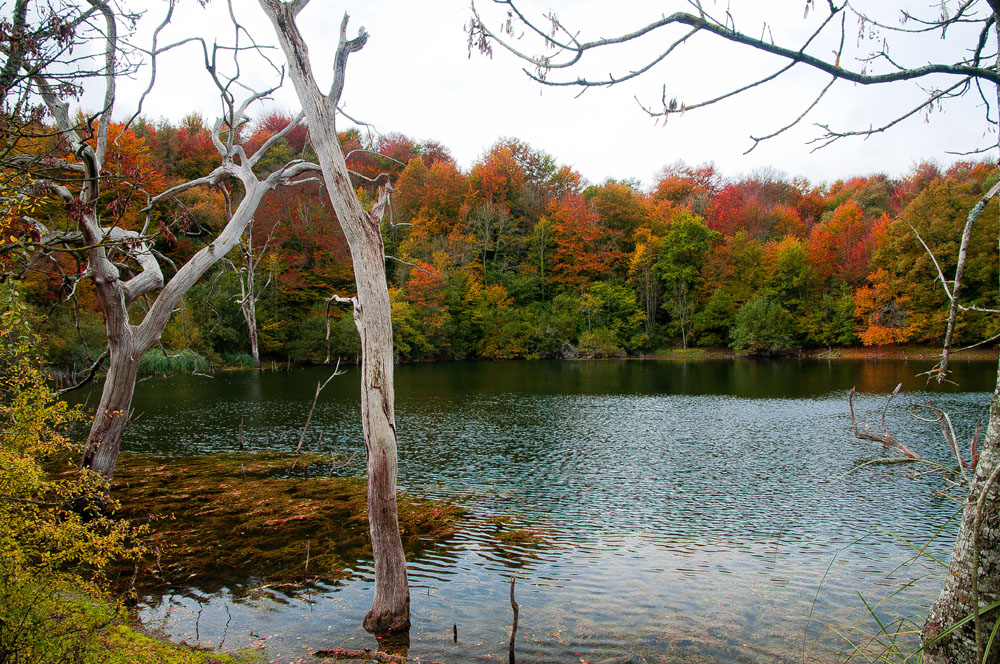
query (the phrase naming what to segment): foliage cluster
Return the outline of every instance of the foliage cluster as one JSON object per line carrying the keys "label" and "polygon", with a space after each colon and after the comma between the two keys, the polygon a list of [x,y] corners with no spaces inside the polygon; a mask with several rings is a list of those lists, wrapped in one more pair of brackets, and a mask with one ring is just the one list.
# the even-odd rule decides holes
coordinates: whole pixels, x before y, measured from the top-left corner
{"label": "foliage cluster", "polygon": [[[106,502],[103,482],[96,475],[78,473],[70,461],[79,455],[67,437],[67,429],[82,416],[80,412],[53,398],[39,367],[39,339],[30,331],[30,312],[19,296],[15,283],[0,283],[0,662],[7,664],[79,664],[144,661],[195,664],[209,661],[209,656],[150,637],[130,625],[122,603],[109,590],[109,570],[139,560],[143,531],[127,521],[91,511],[83,514],[71,508],[73,504]],[[214,661],[233,661],[228,656]]]}

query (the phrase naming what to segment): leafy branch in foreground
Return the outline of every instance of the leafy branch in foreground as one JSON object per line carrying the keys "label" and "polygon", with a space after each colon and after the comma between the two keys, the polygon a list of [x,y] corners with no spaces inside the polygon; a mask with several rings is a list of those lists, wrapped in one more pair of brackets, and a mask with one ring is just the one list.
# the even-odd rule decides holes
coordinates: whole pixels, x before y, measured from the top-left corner
{"label": "leafy branch in foreground", "polygon": [[26,306],[20,301],[15,283],[0,283],[0,430],[0,662],[36,662],[89,661],[98,644],[93,635],[109,628],[120,613],[120,605],[105,591],[105,571],[111,562],[135,560],[139,556],[138,531],[128,523],[104,516],[82,515],[68,508],[73,500],[101,492],[102,484],[94,474],[70,472],[56,479],[51,472],[59,470],[60,458],[69,470],[75,447],[66,436],[67,429],[82,418],[82,413],[53,398],[43,378],[35,350],[39,345],[28,324]]}

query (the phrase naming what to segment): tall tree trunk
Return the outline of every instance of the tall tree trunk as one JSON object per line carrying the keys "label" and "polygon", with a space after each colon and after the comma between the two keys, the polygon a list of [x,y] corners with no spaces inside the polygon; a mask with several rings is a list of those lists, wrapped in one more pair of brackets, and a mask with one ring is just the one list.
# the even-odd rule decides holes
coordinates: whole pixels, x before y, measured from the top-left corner
{"label": "tall tree trunk", "polygon": [[80,463],[80,468],[88,468],[100,474],[110,486],[130,410],[139,363],[145,349],[138,349],[130,339],[113,341],[109,339],[109,365],[103,387],[101,398],[88,436],[84,454]]}
{"label": "tall tree trunk", "polygon": [[251,353],[255,369],[260,369],[258,330],[256,313],[255,266],[251,255],[247,261],[248,267],[245,275],[239,275],[241,280],[246,280],[243,295],[240,303],[242,312],[247,326]]}
{"label": "tall tree trunk", "polygon": [[[1000,491],[996,476],[1000,463],[1000,384],[990,405],[990,420],[956,540],[942,593],[932,608],[924,627],[922,636],[926,644],[963,618],[973,613],[975,590],[981,608],[1000,599]],[[978,640],[975,621],[970,621],[950,634],[927,646],[925,661],[929,664],[981,663],[984,647],[998,619],[999,609],[980,614]],[[1000,644],[994,642],[987,659],[988,664],[1000,664]]]}
{"label": "tall tree trunk", "polygon": [[371,213],[364,210],[351,183],[335,126],[336,109],[343,87],[348,55],[364,46],[368,36],[363,31],[353,40],[346,39],[347,15],[342,22],[334,66],[334,79],[330,92],[325,95],[317,88],[308,58],[308,50],[295,23],[295,17],[309,1],[281,2],[277,0],[259,0],[273,25],[289,66],[289,72],[306,117],[312,142],[319,160],[327,190],[350,248],[358,295],[353,300],[355,322],[361,338],[362,359],[361,410],[368,465],[368,513],[375,568],[375,589],[372,607],[364,620],[364,628],[373,633],[401,632],[409,629],[409,592],[404,553],[399,532],[396,501],[397,441],[394,417],[393,344],[390,303],[386,281],[385,258],[380,226],[386,200],[383,195]]}
{"label": "tall tree trunk", "polygon": [[380,236],[375,228],[366,252],[374,269],[359,271],[356,267],[358,295],[355,311],[355,322],[361,337],[362,355],[362,370],[361,409],[367,458],[368,480],[367,506],[375,569],[375,593],[371,610],[364,619],[364,629],[374,633],[404,631],[409,628],[409,595],[406,563],[399,531],[396,497],[397,467],[397,440],[394,418],[393,353],[390,302],[386,284]]}
{"label": "tall tree trunk", "polygon": [[255,256],[253,240],[254,230],[254,222],[252,218],[248,225],[246,242],[240,246],[245,269],[236,271],[240,281],[241,291],[240,305],[247,327],[251,353],[255,369],[260,369],[259,348],[259,337],[256,313],[256,303],[259,299],[256,286],[257,268],[269,243],[269,238],[260,254]]}
{"label": "tall tree trunk", "polygon": [[260,369],[261,367],[259,352],[258,334],[255,310],[255,304],[250,304],[250,312],[247,321],[249,331],[251,354],[255,369]]}

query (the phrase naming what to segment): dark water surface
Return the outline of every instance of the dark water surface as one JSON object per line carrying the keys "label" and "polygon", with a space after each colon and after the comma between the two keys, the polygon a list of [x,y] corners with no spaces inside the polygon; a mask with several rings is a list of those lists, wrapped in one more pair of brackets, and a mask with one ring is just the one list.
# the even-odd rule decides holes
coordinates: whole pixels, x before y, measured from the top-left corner
{"label": "dark water surface", "polygon": [[[505,660],[510,617],[507,580],[516,574],[519,611],[518,658],[528,662],[599,660],[621,654],[642,654],[650,661],[762,662],[803,660],[831,662],[849,652],[838,632],[858,639],[874,629],[858,593],[886,620],[922,613],[941,587],[941,569],[928,557],[914,560],[911,543],[924,544],[957,512],[955,504],[932,493],[944,484],[936,475],[914,476],[914,465],[853,467],[882,451],[852,442],[845,391],[856,384],[858,420],[877,428],[885,397],[901,381],[904,387],[886,421],[896,436],[930,459],[951,464],[939,427],[910,418],[907,405],[932,401],[950,412],[962,439],[967,442],[996,382],[996,363],[958,363],[955,376],[961,387],[929,387],[919,374],[931,365],[917,362],[671,360],[425,364],[396,367],[401,488],[419,496],[463,499],[471,511],[471,523],[443,547],[410,561],[413,624],[410,655],[447,662]],[[240,420],[249,449],[289,449],[295,446],[317,385],[330,371],[329,367],[150,379],[138,387],[134,404],[137,419],[127,433],[125,450],[186,456],[234,449]],[[371,561],[359,560],[352,580],[292,598],[266,593],[206,595],[186,588],[142,608],[143,620],[189,642],[237,648],[266,640],[269,659],[291,663],[322,647],[377,647],[360,626],[371,597]],[[321,393],[306,447],[332,454],[356,474],[363,472],[357,369],[350,369]],[[543,531],[547,544],[502,544],[495,530],[514,526]],[[956,526],[952,521],[927,551],[947,561]],[[452,624],[458,625],[459,642],[452,643]]]}

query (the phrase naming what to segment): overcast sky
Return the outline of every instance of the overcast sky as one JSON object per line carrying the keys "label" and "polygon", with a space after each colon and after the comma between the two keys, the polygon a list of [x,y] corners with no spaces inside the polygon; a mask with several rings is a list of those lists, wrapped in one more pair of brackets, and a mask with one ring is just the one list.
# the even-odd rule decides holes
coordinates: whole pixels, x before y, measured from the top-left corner
{"label": "overcast sky", "polygon": [[[974,94],[931,115],[929,124],[921,113],[884,135],[865,140],[849,138],[813,154],[806,142],[819,132],[811,122],[826,122],[837,128],[853,129],[879,123],[917,104],[925,96],[915,84],[903,83],[872,90],[839,81],[804,124],[744,156],[752,134],[769,134],[801,114],[829,79],[805,68],[779,81],[709,108],[693,111],[659,126],[641,110],[635,98],[655,106],[665,84],[669,95],[691,104],[780,67],[777,61],[751,51],[727,48],[706,34],[677,50],[676,57],[634,81],[607,89],[591,89],[577,99],[579,88],[544,88],[523,75],[521,63],[495,45],[493,59],[468,53],[464,26],[471,16],[467,0],[353,0],[341,2],[315,0],[299,17],[316,74],[327,86],[340,20],[345,11],[351,15],[350,37],[363,25],[371,36],[365,48],[351,56],[343,102],[349,114],[374,124],[382,132],[401,132],[417,140],[436,140],[448,147],[465,170],[499,137],[517,137],[579,171],[591,183],[607,178],[635,178],[649,186],[660,167],[681,159],[692,165],[712,161],[728,176],[768,167],[817,182],[880,171],[900,176],[922,159],[946,165],[956,158],[946,152],[977,147],[990,140],[982,101]],[[585,39],[609,36],[645,25],[663,12],[689,8],[684,2],[523,0],[524,9],[536,17],[553,10]],[[212,119],[220,107],[192,46],[180,52],[164,56],[154,94],[145,102],[145,117],[177,120],[194,110]],[[730,0],[737,28],[759,35],[766,20],[775,40],[797,42],[822,19],[820,10],[803,19],[804,0]],[[214,0],[205,9],[193,0],[186,0],[163,42],[197,33],[220,42],[232,41],[225,3]],[[596,54],[570,76],[622,73],[664,47],[669,35],[664,32],[617,53]],[[938,33],[916,44],[892,34],[893,55],[906,65],[919,65],[936,58],[954,59],[948,50],[971,42],[956,42],[952,32],[943,42]],[[237,15],[260,43],[277,43],[256,0],[233,0]],[[142,73],[135,82],[122,86],[117,115],[128,112],[148,80]],[[289,84],[271,102],[273,108],[295,112],[299,106]],[[931,17],[941,10],[939,0],[894,3]],[[490,26],[498,29],[505,16],[489,0],[478,0]],[[166,6],[162,0],[147,0],[146,30],[159,21]],[[259,88],[274,78],[264,68],[256,68],[245,79]],[[516,45],[534,54],[543,52],[542,45],[524,38]],[[829,56],[836,44],[818,41],[811,52]],[[727,2],[704,1],[706,9],[724,14]],[[858,25],[847,25],[848,45],[855,45]],[[898,12],[887,19],[898,25]]]}

